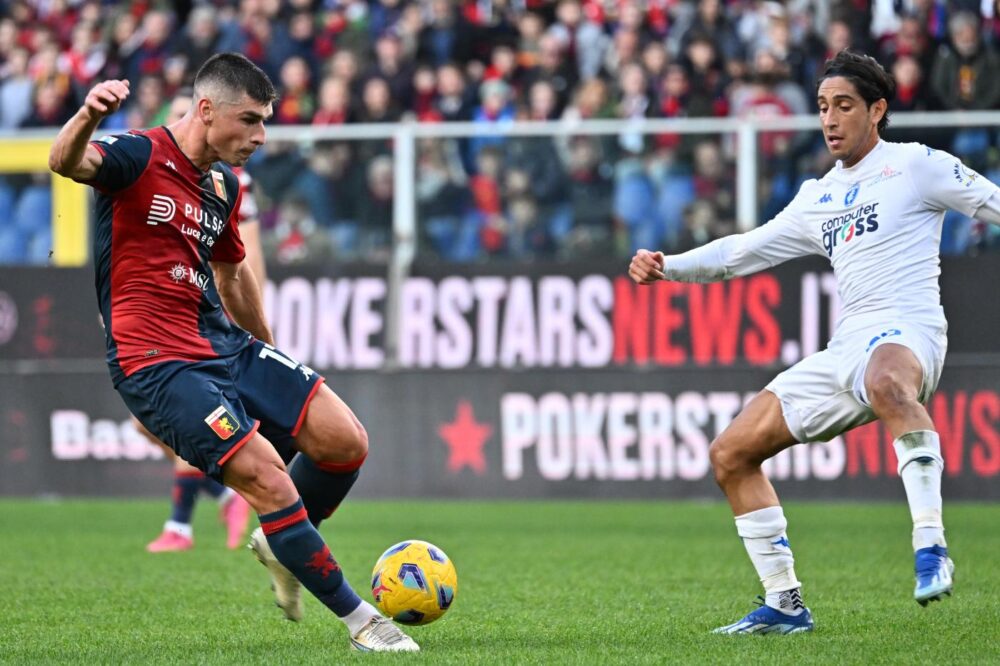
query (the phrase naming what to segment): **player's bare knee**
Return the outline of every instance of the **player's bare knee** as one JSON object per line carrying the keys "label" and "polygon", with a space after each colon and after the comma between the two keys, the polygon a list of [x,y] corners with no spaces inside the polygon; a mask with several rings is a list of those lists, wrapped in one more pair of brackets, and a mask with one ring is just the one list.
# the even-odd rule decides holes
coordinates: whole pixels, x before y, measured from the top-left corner
{"label": "player's bare knee", "polygon": [[234,459],[225,468],[225,482],[238,491],[259,511],[277,510],[294,502],[298,495],[283,462],[277,457],[258,457],[251,459]]}
{"label": "player's bare knee", "polygon": [[709,449],[709,457],[716,480],[719,485],[723,485],[749,466],[747,457],[731,438],[722,435],[713,441]]}
{"label": "player's bare knee", "polygon": [[337,463],[359,463],[364,460],[368,452],[368,438],[367,431],[359,421],[351,413],[349,422],[342,422],[327,432],[313,438],[305,452],[315,461]]}
{"label": "player's bare knee", "polygon": [[916,391],[900,374],[890,370],[876,372],[868,379],[867,390],[869,400],[876,413],[883,414],[897,412],[916,404],[917,400]]}

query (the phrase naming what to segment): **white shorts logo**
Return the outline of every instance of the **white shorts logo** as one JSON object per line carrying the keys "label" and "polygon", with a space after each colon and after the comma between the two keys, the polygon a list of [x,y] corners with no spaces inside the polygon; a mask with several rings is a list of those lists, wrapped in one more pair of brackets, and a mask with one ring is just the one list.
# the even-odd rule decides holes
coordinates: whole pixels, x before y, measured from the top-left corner
{"label": "white shorts logo", "polygon": [[149,215],[146,221],[148,225],[156,225],[162,222],[167,223],[172,221],[176,211],[176,205],[172,199],[166,195],[154,194],[151,202]]}

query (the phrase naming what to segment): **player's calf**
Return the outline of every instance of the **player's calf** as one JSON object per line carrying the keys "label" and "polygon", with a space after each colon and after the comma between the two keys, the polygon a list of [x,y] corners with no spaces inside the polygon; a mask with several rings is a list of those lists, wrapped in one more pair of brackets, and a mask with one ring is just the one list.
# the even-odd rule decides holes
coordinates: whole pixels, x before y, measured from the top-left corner
{"label": "player's calf", "polygon": [[347,405],[324,384],[310,403],[303,427],[296,437],[296,443],[301,453],[290,466],[290,475],[301,497],[311,522],[315,527],[332,514],[344,499],[356,481],[368,451],[369,442],[366,430]]}
{"label": "player's calf", "polygon": [[342,463],[336,462],[314,461],[304,454],[299,454],[290,466],[290,475],[302,499],[311,523],[318,527],[321,522],[333,514],[357,480],[364,458]]}

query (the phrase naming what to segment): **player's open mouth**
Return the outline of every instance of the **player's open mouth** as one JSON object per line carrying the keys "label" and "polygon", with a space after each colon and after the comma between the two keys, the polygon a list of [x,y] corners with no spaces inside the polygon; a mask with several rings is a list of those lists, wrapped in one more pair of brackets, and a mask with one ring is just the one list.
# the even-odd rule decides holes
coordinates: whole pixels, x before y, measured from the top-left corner
{"label": "player's open mouth", "polygon": [[830,135],[826,138],[828,143],[831,148],[838,148],[842,145],[843,141],[842,137]]}

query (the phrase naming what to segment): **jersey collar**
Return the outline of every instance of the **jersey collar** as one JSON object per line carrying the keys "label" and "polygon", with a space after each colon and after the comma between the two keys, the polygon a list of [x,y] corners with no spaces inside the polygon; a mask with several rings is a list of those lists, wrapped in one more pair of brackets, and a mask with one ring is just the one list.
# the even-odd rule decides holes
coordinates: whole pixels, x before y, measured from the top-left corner
{"label": "jersey collar", "polygon": [[858,163],[851,167],[843,167],[843,160],[837,160],[836,165],[838,172],[845,174],[851,174],[856,173],[863,169],[868,162],[878,153],[882,150],[885,144],[884,140],[880,138],[876,144]]}

